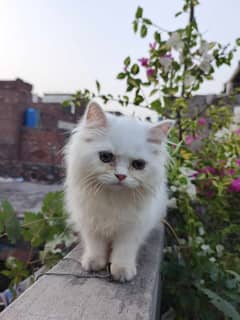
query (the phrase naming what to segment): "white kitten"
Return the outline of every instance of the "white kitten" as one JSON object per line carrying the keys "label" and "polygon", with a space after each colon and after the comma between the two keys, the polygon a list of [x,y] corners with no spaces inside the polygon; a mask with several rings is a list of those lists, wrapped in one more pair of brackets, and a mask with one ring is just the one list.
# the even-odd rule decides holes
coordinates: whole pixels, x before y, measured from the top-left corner
{"label": "white kitten", "polygon": [[111,262],[111,272],[114,279],[121,281],[131,280],[136,274],[136,260],[138,249],[150,231],[166,214],[167,197],[165,165],[168,157],[165,143],[167,134],[174,121],[166,120],[155,126],[141,122],[135,119],[126,117],[118,117],[105,113],[96,102],[91,102],[88,107],[84,117],[75,130],[65,150],[67,173],[65,185],[65,196],[66,206],[75,229],[80,232],[85,248],[82,260],[82,265],[85,270],[99,270],[104,268],[108,262]]}

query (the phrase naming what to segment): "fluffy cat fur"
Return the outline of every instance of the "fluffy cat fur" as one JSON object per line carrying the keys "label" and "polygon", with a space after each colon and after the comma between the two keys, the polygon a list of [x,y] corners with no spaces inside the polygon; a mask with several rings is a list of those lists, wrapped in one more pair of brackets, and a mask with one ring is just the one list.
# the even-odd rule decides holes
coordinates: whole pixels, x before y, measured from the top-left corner
{"label": "fluffy cat fur", "polygon": [[[111,262],[111,274],[115,280],[124,281],[130,281],[136,274],[136,261],[138,249],[154,226],[165,216],[167,203],[166,174],[165,166],[167,161],[166,138],[169,130],[173,124],[173,120],[166,120],[154,126],[125,116],[119,117],[110,114],[106,114],[96,102],[90,102],[84,116],[73,133],[65,149],[66,170],[65,193],[65,199],[66,207],[75,230],[79,232],[84,244],[84,252],[81,262],[84,269],[90,271],[104,269],[107,263]],[[100,152],[108,152],[104,159],[109,157],[109,151],[113,156],[112,161],[106,163],[100,160]],[[141,169],[133,168],[134,160],[145,160],[145,167]]]}

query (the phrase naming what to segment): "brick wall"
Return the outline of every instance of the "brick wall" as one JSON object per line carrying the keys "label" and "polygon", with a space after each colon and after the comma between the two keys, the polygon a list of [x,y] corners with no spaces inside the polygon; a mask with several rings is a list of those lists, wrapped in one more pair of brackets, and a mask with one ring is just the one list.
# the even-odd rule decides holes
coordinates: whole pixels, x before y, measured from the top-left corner
{"label": "brick wall", "polygon": [[19,160],[19,143],[20,135],[19,137],[20,130],[23,120],[23,113],[26,107],[30,104],[31,100],[31,94],[32,86],[19,79],[13,81],[0,81],[0,160]]}
{"label": "brick wall", "polygon": [[13,104],[20,103],[31,103],[32,99],[31,91],[32,89],[32,85],[21,80],[21,79],[17,79],[13,81],[0,81],[0,104],[5,103],[9,103]]}
{"label": "brick wall", "polygon": [[[43,140],[49,140],[49,144],[54,145],[56,142],[56,150],[62,144],[58,141],[62,141],[62,134],[60,130],[57,130],[59,120],[73,123],[77,122],[83,113],[84,109],[77,108],[74,114],[70,113],[70,108],[62,107],[61,103],[46,103],[40,102],[32,103],[32,95],[31,92],[33,86],[17,78],[15,81],[0,81],[0,160],[19,161],[25,161],[27,158],[22,151],[22,146],[24,149],[27,144],[28,153],[31,145],[35,148],[33,154],[30,156],[34,159],[34,163],[38,160],[40,164],[44,161],[50,164],[49,156],[46,156],[46,150]],[[23,133],[23,137],[24,141],[21,141],[22,137],[22,130],[24,115],[24,111],[29,107],[36,108],[40,113],[40,128],[48,131],[38,131],[29,134],[30,141],[27,143],[28,136]],[[56,163],[60,161],[58,156],[54,156]],[[35,151],[37,145],[39,146],[39,150]],[[36,142],[38,138],[40,142]],[[49,132],[51,129],[52,133]],[[46,134],[46,139],[44,137]]]}
{"label": "brick wall", "polygon": [[72,114],[69,107],[64,107],[59,103],[32,103],[32,107],[33,107],[39,110],[40,114],[40,127],[46,129],[51,129],[49,130],[56,129],[57,127],[59,119],[60,120],[69,122],[73,123],[77,123],[80,118],[84,112],[84,108],[76,108],[76,113]]}
{"label": "brick wall", "polygon": [[53,166],[62,164],[62,148],[64,147],[66,136],[63,131],[57,130],[34,129],[28,128],[21,128],[21,135],[20,158],[23,163],[44,164]]}
{"label": "brick wall", "polygon": [[[65,143],[66,133],[58,128],[58,120],[73,123],[77,123],[84,111],[84,108],[77,108],[74,114],[71,113],[70,107],[64,107],[59,103],[54,103],[32,102],[32,85],[25,82],[20,79],[14,81],[0,81],[0,176],[22,176],[27,179],[34,176],[43,180],[48,176],[54,176],[54,180],[58,180],[62,175],[63,170],[61,169],[62,161],[62,156],[61,151]],[[29,107],[37,109],[40,114],[40,121],[38,129],[32,129],[23,126],[24,112]]]}

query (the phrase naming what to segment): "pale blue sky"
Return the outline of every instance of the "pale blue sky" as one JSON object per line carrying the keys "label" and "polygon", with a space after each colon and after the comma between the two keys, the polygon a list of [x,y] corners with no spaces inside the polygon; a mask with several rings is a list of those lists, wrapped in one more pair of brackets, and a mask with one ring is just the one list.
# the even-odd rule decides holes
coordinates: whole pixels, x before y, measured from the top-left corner
{"label": "pale blue sky", "polygon": [[[12,79],[19,77],[33,84],[35,92],[39,94],[46,92],[73,92],[78,89],[88,88],[93,89],[96,78],[103,84],[104,91],[116,93],[121,92],[122,86],[121,81],[115,80],[116,74],[121,70],[123,59],[128,55],[137,58],[145,56],[150,39],[142,40],[133,34],[132,27],[132,22],[136,8],[139,4],[144,8],[145,14],[159,25],[169,30],[173,30],[184,22],[181,18],[175,19],[174,14],[181,9],[182,0],[124,0],[120,1],[100,0],[0,0],[0,79]],[[240,0],[202,0],[196,13],[200,28],[204,32],[207,39],[226,43],[233,42],[240,34],[240,25],[239,20]],[[225,67],[215,75],[215,81],[205,84],[200,92],[209,93],[219,92],[222,88],[223,83],[230,77],[239,59],[239,51],[231,68]]]}

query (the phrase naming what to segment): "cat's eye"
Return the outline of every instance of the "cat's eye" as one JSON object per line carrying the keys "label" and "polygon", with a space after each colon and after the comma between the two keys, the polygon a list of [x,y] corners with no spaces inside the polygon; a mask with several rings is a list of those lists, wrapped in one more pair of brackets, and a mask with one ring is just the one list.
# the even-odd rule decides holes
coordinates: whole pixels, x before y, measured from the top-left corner
{"label": "cat's eye", "polygon": [[102,162],[107,163],[112,162],[114,158],[114,156],[111,152],[107,151],[103,151],[99,152],[99,157]]}
{"label": "cat's eye", "polygon": [[133,160],[131,165],[132,165],[133,168],[137,170],[141,170],[145,168],[146,164],[146,163],[145,161],[141,159],[136,159],[138,160]]}

